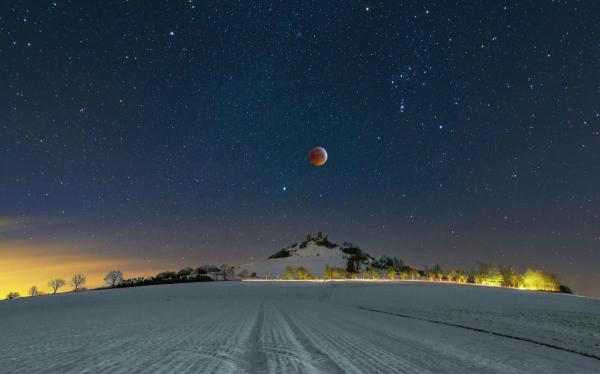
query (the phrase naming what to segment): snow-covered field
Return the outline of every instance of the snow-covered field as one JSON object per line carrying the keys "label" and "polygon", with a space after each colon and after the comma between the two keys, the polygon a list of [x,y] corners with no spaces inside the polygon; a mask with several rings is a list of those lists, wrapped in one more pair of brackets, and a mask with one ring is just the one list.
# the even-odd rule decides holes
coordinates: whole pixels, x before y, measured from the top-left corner
{"label": "snow-covered field", "polygon": [[64,294],[0,302],[0,373],[399,373],[600,373],[600,300],[561,295],[504,289],[406,282],[378,284],[372,283],[234,282],[215,282],[158,286]]}

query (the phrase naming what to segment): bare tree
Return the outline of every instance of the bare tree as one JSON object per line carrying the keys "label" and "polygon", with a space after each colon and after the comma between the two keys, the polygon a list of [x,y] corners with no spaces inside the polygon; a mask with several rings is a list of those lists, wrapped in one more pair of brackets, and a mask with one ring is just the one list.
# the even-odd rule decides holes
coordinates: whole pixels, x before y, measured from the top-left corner
{"label": "bare tree", "polygon": [[29,290],[29,296],[31,296],[31,297],[39,295],[39,291],[37,287],[38,286],[33,285]]}
{"label": "bare tree", "polygon": [[234,275],[234,267],[230,265],[226,264],[222,265],[221,265],[220,269],[222,273],[224,282],[225,281],[231,279]]}
{"label": "bare tree", "polygon": [[82,274],[75,274],[72,278],[70,283],[73,288],[73,291],[78,291],[86,282],[86,277]]}
{"label": "bare tree", "polygon": [[56,294],[59,288],[63,287],[66,283],[65,280],[59,278],[48,281],[48,285],[51,289],[52,288],[54,294]]}
{"label": "bare tree", "polygon": [[108,272],[104,279],[107,285],[111,287],[114,287],[123,281],[123,274],[121,271],[117,270],[113,270],[109,272]]}

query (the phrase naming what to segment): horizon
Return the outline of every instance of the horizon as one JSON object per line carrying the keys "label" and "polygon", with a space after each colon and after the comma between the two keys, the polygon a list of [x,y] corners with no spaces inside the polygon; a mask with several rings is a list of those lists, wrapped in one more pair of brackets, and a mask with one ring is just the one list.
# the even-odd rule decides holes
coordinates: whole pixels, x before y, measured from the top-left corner
{"label": "horizon", "polygon": [[[41,295],[52,294],[48,281],[59,278],[66,281],[65,287],[55,293],[68,293],[73,291],[70,280],[74,274],[83,274],[86,280],[83,290],[94,290],[108,286],[104,279],[108,271],[128,269],[132,265],[116,262],[111,264],[115,266],[101,270],[98,263],[90,263],[83,266],[79,261],[62,267],[62,275],[56,275],[56,269],[46,267],[47,273],[40,274],[41,268],[29,267],[26,273],[36,273],[37,275],[34,281],[18,281],[19,277],[12,283],[7,282],[10,276],[14,276],[14,273],[4,277],[0,275],[0,285],[4,285],[5,291],[0,286],[0,294],[11,292],[16,292],[22,297],[29,296],[27,292],[32,286],[36,286]],[[189,264],[176,268],[161,268],[154,264],[145,269],[127,270],[123,272],[123,279],[128,279],[140,277],[149,278],[166,271],[178,271],[185,268],[195,269],[201,266],[220,266],[221,262]],[[268,257],[262,258],[251,258],[252,261],[242,264],[233,264],[236,276],[248,266],[267,261]],[[482,262],[478,261],[469,267],[457,268],[442,267],[446,274],[449,270],[468,271],[474,271],[477,264]],[[406,266],[422,271],[433,265],[442,265],[435,262],[419,266],[408,262],[404,262]],[[515,267],[518,272],[522,274],[527,270],[542,270],[556,275],[551,269],[541,269],[534,266],[523,268]],[[461,285],[470,285],[481,286],[480,284],[466,283],[459,283],[446,280],[435,281],[418,279],[422,282],[432,282],[451,283]],[[585,295],[578,293],[576,289],[572,293],[576,296],[598,298],[598,295]],[[367,254],[379,259],[387,254],[376,255],[362,248]],[[323,280],[323,274],[312,274],[316,280]],[[514,264],[501,264],[495,263],[491,264],[502,267],[510,266]],[[359,244],[344,240],[343,244],[347,243],[361,247]],[[390,281],[382,277],[373,281]],[[298,241],[283,248],[292,248]],[[559,279],[562,284],[568,286],[563,279]],[[341,242],[331,241],[335,244],[341,246]],[[65,271],[64,267],[70,268],[70,273]],[[279,280],[281,274],[271,280]],[[345,279],[352,282],[357,279]],[[400,281],[399,278],[391,281]],[[503,286],[495,286],[497,287],[508,288]],[[33,265],[29,261],[27,265]],[[271,254],[278,252],[274,250]],[[324,237],[328,237],[326,232]],[[91,271],[84,270],[91,269]]]}

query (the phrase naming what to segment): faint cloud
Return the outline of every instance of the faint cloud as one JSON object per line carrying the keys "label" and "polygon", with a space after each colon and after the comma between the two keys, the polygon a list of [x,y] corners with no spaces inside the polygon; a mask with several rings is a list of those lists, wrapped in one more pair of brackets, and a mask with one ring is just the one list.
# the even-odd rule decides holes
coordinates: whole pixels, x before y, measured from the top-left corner
{"label": "faint cloud", "polygon": [[[25,231],[40,229],[45,227],[64,223],[64,220],[49,217],[39,216],[34,217],[14,216],[0,216],[0,234],[5,233],[27,232]],[[1,236],[0,240],[2,240]]]}

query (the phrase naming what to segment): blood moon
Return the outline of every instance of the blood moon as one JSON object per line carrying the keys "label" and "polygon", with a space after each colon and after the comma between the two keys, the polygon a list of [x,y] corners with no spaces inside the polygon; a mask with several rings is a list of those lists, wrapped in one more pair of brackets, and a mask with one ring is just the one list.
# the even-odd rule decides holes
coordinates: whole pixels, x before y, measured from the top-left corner
{"label": "blood moon", "polygon": [[327,151],[322,147],[321,146],[317,146],[313,148],[312,148],[309,153],[308,158],[311,164],[315,166],[320,166],[324,165],[327,161],[328,157]]}

